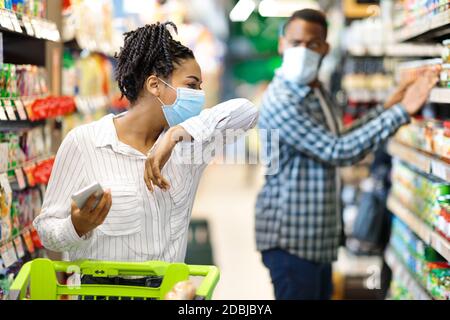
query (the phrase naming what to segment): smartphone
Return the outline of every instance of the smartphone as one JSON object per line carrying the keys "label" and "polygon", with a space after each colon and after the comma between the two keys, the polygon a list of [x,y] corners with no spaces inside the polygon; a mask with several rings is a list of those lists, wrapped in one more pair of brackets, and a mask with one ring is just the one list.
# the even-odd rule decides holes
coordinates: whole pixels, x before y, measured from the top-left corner
{"label": "smartphone", "polygon": [[101,186],[98,182],[95,182],[90,185],[80,190],[72,195],[72,200],[74,201],[78,208],[82,209],[86,203],[86,202],[90,196],[96,192],[99,192],[100,195],[97,198],[94,208],[97,206],[104,192],[103,188]]}

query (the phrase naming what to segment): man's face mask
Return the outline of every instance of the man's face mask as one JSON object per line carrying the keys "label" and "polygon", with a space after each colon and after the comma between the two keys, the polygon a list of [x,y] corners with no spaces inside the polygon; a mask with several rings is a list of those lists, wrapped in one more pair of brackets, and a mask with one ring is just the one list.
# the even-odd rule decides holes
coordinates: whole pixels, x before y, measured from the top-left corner
{"label": "man's face mask", "polygon": [[205,101],[205,94],[203,90],[198,90],[187,88],[175,88],[164,81],[159,79],[161,81],[172,89],[177,92],[177,97],[175,102],[171,105],[165,105],[158,96],[157,97],[161,104],[166,119],[170,127],[175,126],[183,122],[192,117],[199,115],[203,108]]}
{"label": "man's face mask", "polygon": [[321,60],[322,56],[314,51],[302,46],[285,49],[283,56],[283,62],[280,70],[285,79],[295,82],[302,85],[307,85],[314,81],[317,78]]}

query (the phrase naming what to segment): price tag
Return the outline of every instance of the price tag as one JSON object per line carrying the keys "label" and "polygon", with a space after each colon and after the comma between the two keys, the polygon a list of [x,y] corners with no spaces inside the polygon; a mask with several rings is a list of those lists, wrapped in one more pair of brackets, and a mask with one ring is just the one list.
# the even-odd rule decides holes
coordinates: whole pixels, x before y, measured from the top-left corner
{"label": "price tag", "polygon": [[15,168],[15,173],[16,177],[19,187],[21,190],[25,188],[26,186],[25,178],[23,172],[21,168],[17,168],[16,170]]}
{"label": "price tag", "polygon": [[44,38],[43,33],[42,25],[38,19],[31,18],[31,23],[33,27],[36,37],[40,38]]}
{"label": "price tag", "polygon": [[10,30],[13,31],[15,31],[13,23],[11,19],[11,16],[8,11],[4,11],[5,27]]}
{"label": "price tag", "polygon": [[446,178],[446,165],[440,162],[436,161],[432,161],[432,174],[440,178],[445,180]]}
{"label": "price tag", "polygon": [[14,239],[14,243],[16,250],[17,255],[19,259],[24,257],[25,255],[25,253],[21,237],[19,236]]}
{"label": "price tag", "polygon": [[5,106],[6,112],[8,116],[9,120],[14,121],[18,120],[17,119],[16,114],[15,114],[13,106],[12,106],[10,101],[6,101],[4,102]]}
{"label": "price tag", "polygon": [[4,107],[0,105],[0,120],[4,121],[8,121],[8,117],[7,116],[4,108],[2,108]]}
{"label": "price tag", "polygon": [[8,268],[16,263],[18,259],[12,243],[11,241],[10,243],[9,243],[5,245],[0,249],[0,253],[1,255],[6,268]]}
{"label": "price tag", "polygon": [[0,25],[5,28],[7,28],[6,17],[5,12],[4,10],[0,10]]}
{"label": "price tag", "polygon": [[23,102],[19,99],[17,100],[15,100],[14,103],[16,107],[17,111],[19,115],[20,120],[26,120],[28,119]]}
{"label": "price tag", "polygon": [[35,35],[35,33],[32,25],[29,18],[25,16],[23,16],[22,20],[27,34],[34,37]]}
{"label": "price tag", "polygon": [[31,235],[29,230],[28,230],[24,232],[23,237],[25,244],[27,248],[27,251],[32,254],[33,253],[35,252],[35,248],[32,240]]}
{"label": "price tag", "polygon": [[12,12],[9,13],[12,23],[13,27],[15,31],[21,33],[23,32],[19,22],[18,18],[16,14]]}
{"label": "price tag", "polygon": [[8,156],[9,152],[8,143],[0,143],[0,172],[6,172],[8,168]]}

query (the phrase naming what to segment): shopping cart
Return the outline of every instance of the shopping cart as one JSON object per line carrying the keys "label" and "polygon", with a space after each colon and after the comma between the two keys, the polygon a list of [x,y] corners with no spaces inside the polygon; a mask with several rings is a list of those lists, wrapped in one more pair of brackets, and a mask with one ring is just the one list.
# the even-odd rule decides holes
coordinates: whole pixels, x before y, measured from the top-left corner
{"label": "shopping cart", "polygon": [[[210,300],[219,279],[219,271],[217,267],[211,266],[188,265],[180,263],[170,263],[158,261],[125,263],[121,262],[88,261],[70,262],[52,261],[48,259],[35,259],[25,264],[19,272],[10,289],[10,300],[57,300],[69,297],[76,299],[120,299],[163,300],[166,294],[173,288],[176,283],[187,280],[192,276],[204,277],[196,291],[196,300]],[[139,276],[143,277],[152,276],[158,276],[164,278],[159,288],[112,285],[72,284],[64,285],[59,283],[57,279],[58,272],[80,275],[88,275],[96,277]]]}

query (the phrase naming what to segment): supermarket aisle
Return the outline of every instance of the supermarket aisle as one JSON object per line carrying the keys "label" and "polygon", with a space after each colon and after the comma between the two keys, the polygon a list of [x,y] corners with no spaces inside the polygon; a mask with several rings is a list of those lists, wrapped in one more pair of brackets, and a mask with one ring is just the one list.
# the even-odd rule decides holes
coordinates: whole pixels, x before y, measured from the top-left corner
{"label": "supermarket aisle", "polygon": [[269,274],[260,259],[260,255],[256,250],[254,242],[254,205],[257,193],[263,181],[263,175],[261,169],[240,165],[217,165],[210,165],[206,170],[201,181],[195,202],[193,212],[193,218],[207,218],[210,224],[215,261],[221,270],[221,279],[215,292],[214,299],[273,299],[272,289]]}

